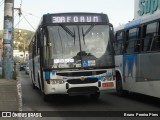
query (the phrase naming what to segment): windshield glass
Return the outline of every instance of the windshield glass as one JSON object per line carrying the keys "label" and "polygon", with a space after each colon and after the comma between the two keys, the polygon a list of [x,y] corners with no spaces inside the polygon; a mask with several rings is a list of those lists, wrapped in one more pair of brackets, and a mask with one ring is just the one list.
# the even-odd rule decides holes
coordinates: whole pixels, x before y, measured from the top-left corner
{"label": "windshield glass", "polygon": [[51,56],[49,57],[50,61],[49,63],[55,68],[70,68],[89,67],[103,67],[112,66],[114,62],[113,57],[113,49],[110,41],[109,30],[109,25],[62,25],[58,26],[48,26],[50,54]]}

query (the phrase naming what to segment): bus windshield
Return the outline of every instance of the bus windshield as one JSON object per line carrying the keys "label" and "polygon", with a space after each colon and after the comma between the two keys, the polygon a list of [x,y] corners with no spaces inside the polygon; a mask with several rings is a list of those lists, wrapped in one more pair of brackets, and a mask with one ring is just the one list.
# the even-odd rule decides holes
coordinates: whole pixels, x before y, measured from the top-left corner
{"label": "bus windshield", "polygon": [[67,68],[96,67],[106,67],[113,66],[114,64],[114,57],[113,50],[110,39],[110,26],[108,25],[58,25],[56,26],[47,26],[49,39],[50,47],[49,51],[50,53],[49,61],[50,65],[54,68]]}

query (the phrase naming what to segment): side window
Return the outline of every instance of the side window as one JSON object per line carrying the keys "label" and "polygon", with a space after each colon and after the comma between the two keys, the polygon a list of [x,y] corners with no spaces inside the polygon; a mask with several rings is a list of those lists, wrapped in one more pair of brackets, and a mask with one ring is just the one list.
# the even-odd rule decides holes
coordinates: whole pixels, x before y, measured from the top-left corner
{"label": "side window", "polygon": [[35,54],[33,55],[37,56],[37,35],[35,33],[34,40],[34,50]]}
{"label": "side window", "polygon": [[32,45],[33,49],[33,59],[36,55],[36,47],[35,36],[33,39],[33,47]]}
{"label": "side window", "polygon": [[51,49],[49,37],[48,34],[49,36],[47,28],[45,29],[44,30],[44,34],[43,38],[44,36],[43,41],[44,39],[43,43],[44,47],[43,48],[44,62],[45,66],[49,66],[51,64],[49,63],[53,61],[49,60],[51,59],[51,55],[52,55],[50,51],[51,51]]}
{"label": "side window", "polygon": [[44,47],[43,48],[44,60],[45,65],[47,65],[47,60],[48,60],[47,56],[48,58],[47,53],[47,37],[45,33],[44,36],[44,44],[43,42]]}
{"label": "side window", "polygon": [[141,52],[141,38],[140,40],[141,36],[141,27],[140,27],[138,28],[137,29],[137,37],[135,43],[134,52],[137,53]]}
{"label": "side window", "polygon": [[115,53],[117,54],[121,54],[123,49],[123,44],[124,36],[124,32],[122,30],[121,32],[117,32],[116,35],[115,48]]}
{"label": "side window", "polygon": [[139,28],[132,28],[134,29],[129,29],[126,33],[126,40],[125,45],[126,45],[125,49],[126,53],[134,53],[137,45],[138,36],[139,30]]}
{"label": "side window", "polygon": [[29,45],[29,59],[32,59],[33,49],[32,47],[33,45],[32,39]]}
{"label": "side window", "polygon": [[37,55],[41,54],[40,53],[40,43],[41,41],[40,36],[40,32],[37,32]]}
{"label": "side window", "polygon": [[156,32],[154,33],[154,37],[151,44],[151,51],[160,51],[160,26],[159,21],[156,26]]}
{"label": "side window", "polygon": [[157,31],[158,25],[158,23],[156,22],[154,23],[153,23],[146,25],[146,33],[144,34],[143,45],[143,50],[144,52],[153,50],[155,45],[155,40],[157,33],[158,35],[158,29]]}

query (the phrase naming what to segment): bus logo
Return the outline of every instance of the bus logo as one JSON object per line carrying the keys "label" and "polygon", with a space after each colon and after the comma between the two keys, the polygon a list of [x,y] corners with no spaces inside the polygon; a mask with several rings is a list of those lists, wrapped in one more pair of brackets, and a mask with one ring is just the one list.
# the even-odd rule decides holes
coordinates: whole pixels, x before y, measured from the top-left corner
{"label": "bus logo", "polygon": [[81,81],[84,81],[86,79],[84,78],[86,77],[82,76],[80,77]]}

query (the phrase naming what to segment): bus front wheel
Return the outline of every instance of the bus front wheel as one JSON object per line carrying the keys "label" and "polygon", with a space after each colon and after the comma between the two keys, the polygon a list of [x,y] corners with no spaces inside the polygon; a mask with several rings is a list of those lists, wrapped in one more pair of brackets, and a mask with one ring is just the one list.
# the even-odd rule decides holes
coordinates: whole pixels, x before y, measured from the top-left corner
{"label": "bus front wheel", "polygon": [[123,92],[122,84],[121,80],[116,80],[116,90],[118,94],[122,94]]}
{"label": "bus front wheel", "polygon": [[118,94],[123,96],[127,95],[128,92],[124,90],[123,91],[122,79],[120,74],[118,72],[116,75],[116,90]]}
{"label": "bus front wheel", "polygon": [[35,89],[36,89],[36,87],[34,83],[32,81],[32,88]]}

